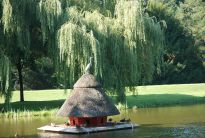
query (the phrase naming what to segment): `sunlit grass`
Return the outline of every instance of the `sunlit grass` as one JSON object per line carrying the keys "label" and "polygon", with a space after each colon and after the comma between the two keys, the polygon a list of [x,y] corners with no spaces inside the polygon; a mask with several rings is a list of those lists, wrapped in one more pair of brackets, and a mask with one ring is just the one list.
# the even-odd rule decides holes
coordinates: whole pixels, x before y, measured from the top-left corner
{"label": "sunlit grass", "polygon": [[201,97],[205,96],[205,83],[200,83],[196,84],[181,84],[165,85],[157,85],[141,86],[137,87],[137,91],[139,95],[143,95],[158,94],[181,94],[186,95],[197,96]]}
{"label": "sunlit grass", "polygon": [[[66,99],[70,91],[71,90],[64,91],[66,90],[60,89],[53,89],[51,90],[36,90],[24,91],[24,97],[25,101],[48,101],[53,100]],[[11,102],[15,102],[19,101],[20,97],[20,95],[19,91],[13,91],[12,96]],[[0,104],[5,102],[3,98],[0,98]]]}
{"label": "sunlit grass", "polygon": [[[183,105],[188,105],[192,104],[205,103],[205,82],[200,84],[193,84],[171,85],[162,85],[142,86],[138,86],[134,96],[132,91],[127,91],[127,100],[125,104],[116,104],[119,109],[130,108],[135,108],[158,107],[166,106]],[[19,117],[42,116],[50,116],[55,115],[58,109],[60,108],[64,101],[70,94],[70,90],[65,91],[58,89],[53,90],[43,90],[25,91],[25,102],[19,102],[19,91],[13,91],[13,96],[11,102],[11,108],[7,111],[1,111],[4,113],[0,113],[0,117],[13,118]],[[0,102],[0,109],[3,109],[3,100],[1,97]],[[115,103],[116,96],[110,96]]]}

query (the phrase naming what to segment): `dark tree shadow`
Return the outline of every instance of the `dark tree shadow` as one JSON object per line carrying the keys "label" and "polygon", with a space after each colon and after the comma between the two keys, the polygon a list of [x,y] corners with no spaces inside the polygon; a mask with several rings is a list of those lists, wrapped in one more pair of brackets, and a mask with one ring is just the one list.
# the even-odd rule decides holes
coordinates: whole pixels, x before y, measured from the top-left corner
{"label": "dark tree shadow", "polygon": [[[130,108],[134,107],[135,105],[138,108],[155,107],[171,106],[180,105],[189,105],[196,104],[205,103],[205,97],[199,97],[190,95],[176,94],[151,94],[149,95],[131,95],[126,97],[127,103],[127,107]],[[112,96],[111,98],[116,102],[116,96]]]}

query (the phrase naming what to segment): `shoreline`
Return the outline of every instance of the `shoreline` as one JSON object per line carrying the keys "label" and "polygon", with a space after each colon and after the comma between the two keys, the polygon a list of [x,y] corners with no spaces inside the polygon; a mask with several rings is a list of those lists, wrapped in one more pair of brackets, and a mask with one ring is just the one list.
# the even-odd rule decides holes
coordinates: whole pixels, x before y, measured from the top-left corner
{"label": "shoreline", "polygon": [[[205,104],[205,83],[200,84],[192,84],[170,85],[162,85],[142,86],[136,87],[138,91],[132,92],[126,89],[126,100],[125,104],[116,104],[116,96],[109,96],[115,104],[120,110],[127,109],[149,108],[162,107],[166,107],[182,105],[183,106],[188,105],[201,104]],[[69,95],[70,90],[66,91],[61,89],[55,89],[51,90],[24,91],[25,101],[23,102],[18,102],[19,96],[19,92],[14,90],[12,100],[10,104],[11,108],[7,113],[3,108],[4,105],[2,97],[0,100],[0,118],[11,118],[22,117],[45,116],[53,116],[61,106],[65,100]],[[135,95],[132,94],[135,93]]]}
{"label": "shoreline", "polygon": [[[153,98],[153,95],[148,95],[146,96],[147,100],[141,100],[140,97],[136,96],[129,96],[127,101],[127,105],[125,104],[115,104],[119,110],[123,110],[130,109],[136,110],[140,108],[150,108],[167,107],[182,106],[186,106],[200,104],[205,104],[205,97],[191,97],[189,96],[191,99],[182,98],[177,100],[172,98],[167,99],[163,99],[163,101],[161,101],[149,100]],[[0,118],[9,118],[28,117],[38,117],[55,116],[57,112],[61,105],[62,105],[63,101],[59,101],[59,108],[52,108],[52,106],[48,108],[50,109],[43,108],[45,109],[39,108],[39,110],[28,109],[24,108],[25,109],[17,108],[13,108],[10,110],[6,112],[2,113],[0,113]],[[16,102],[10,104],[17,104],[14,106],[22,106],[23,103],[26,106],[34,106],[30,104],[30,102],[25,101],[25,103]],[[136,98],[140,99],[138,100],[137,100],[133,102],[132,100]],[[2,108],[2,104],[0,104],[0,108]],[[156,95],[154,96],[158,96],[160,95]],[[35,103],[36,102],[32,103],[35,104]],[[138,103],[141,102],[141,104]]]}

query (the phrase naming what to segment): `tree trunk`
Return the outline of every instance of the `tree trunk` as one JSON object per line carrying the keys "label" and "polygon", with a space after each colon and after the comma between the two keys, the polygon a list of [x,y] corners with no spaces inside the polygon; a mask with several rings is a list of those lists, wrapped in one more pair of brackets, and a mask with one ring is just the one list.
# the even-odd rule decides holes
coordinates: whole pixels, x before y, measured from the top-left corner
{"label": "tree trunk", "polygon": [[18,75],[19,77],[20,91],[20,102],[23,102],[24,100],[23,86],[23,81],[22,72],[23,66],[21,62],[21,61],[20,57],[17,64]]}

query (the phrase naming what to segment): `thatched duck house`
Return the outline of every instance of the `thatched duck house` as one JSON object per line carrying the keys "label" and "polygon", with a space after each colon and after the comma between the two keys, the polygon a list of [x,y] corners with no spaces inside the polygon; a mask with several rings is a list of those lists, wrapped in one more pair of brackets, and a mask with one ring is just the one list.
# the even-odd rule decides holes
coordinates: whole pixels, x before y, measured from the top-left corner
{"label": "thatched duck house", "polygon": [[118,110],[115,106],[109,99],[102,88],[101,85],[92,74],[88,73],[86,73],[74,84],[74,88],[71,93],[67,100],[64,103],[60,109],[57,114],[59,116],[69,117],[71,127],[72,126],[102,126],[106,124],[107,120],[107,116],[110,116],[119,114]]}

